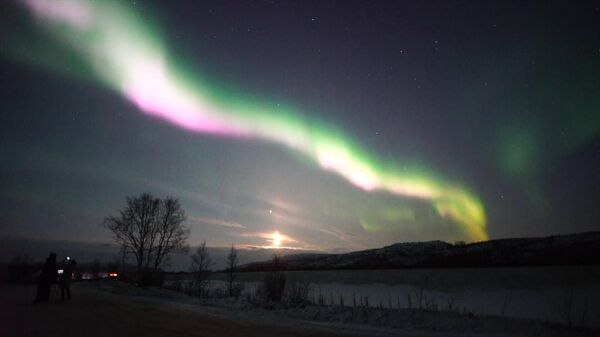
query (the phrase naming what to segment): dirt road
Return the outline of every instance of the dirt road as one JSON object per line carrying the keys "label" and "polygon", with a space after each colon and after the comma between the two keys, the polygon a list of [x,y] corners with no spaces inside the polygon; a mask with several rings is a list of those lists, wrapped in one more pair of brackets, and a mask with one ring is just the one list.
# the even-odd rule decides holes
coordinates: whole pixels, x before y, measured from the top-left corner
{"label": "dirt road", "polygon": [[181,305],[140,300],[97,291],[80,285],[75,285],[73,291],[73,301],[60,303],[54,291],[50,303],[32,304],[35,293],[35,286],[0,286],[0,336],[65,337],[100,336],[104,337],[133,336],[181,337],[186,336],[259,336],[263,337],[290,336],[384,336],[388,334],[381,331],[358,331],[330,325],[267,320],[259,317],[248,317],[244,315],[232,315],[230,311],[215,309],[198,309]]}

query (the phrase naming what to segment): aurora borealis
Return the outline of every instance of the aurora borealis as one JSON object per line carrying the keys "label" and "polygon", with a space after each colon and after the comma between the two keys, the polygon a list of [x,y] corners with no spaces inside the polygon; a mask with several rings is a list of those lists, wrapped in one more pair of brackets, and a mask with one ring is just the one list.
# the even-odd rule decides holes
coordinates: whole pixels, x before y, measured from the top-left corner
{"label": "aurora borealis", "polygon": [[[395,238],[483,241],[490,236],[489,226],[514,228],[500,233],[517,233],[523,210],[533,206],[539,213],[550,212],[543,168],[595,141],[599,133],[598,100],[593,91],[598,89],[598,67],[591,60],[597,55],[574,62],[554,54],[540,61],[545,69],[553,62],[564,62],[577,73],[581,64],[589,64],[583,90],[556,70],[542,70],[540,89],[531,97],[510,86],[530,87],[529,81],[519,80],[510,56],[494,67],[458,49],[445,59],[416,67],[439,69],[437,73],[416,75],[408,62],[396,76],[404,76],[413,89],[403,91],[406,85],[390,86],[384,81],[353,80],[354,93],[364,92],[366,104],[332,115],[327,110],[349,108],[335,93],[349,85],[336,79],[328,91],[313,97],[327,101],[328,107],[302,103],[294,94],[289,96],[256,94],[252,81],[234,81],[250,65],[234,66],[226,76],[214,66],[203,67],[205,54],[189,51],[185,46],[196,37],[210,35],[211,19],[190,22],[194,29],[185,30],[188,40],[178,38],[156,5],[141,9],[137,2],[68,0],[62,1],[22,0],[10,9],[18,13],[2,47],[5,63],[25,65],[30,71],[112,92],[115,101],[119,95],[137,110],[166,122],[160,126],[194,139],[186,142],[185,153],[195,156],[207,151],[203,144],[219,143],[210,152],[223,146],[262,147],[259,151],[284,151],[287,163],[278,168],[279,154],[266,160],[274,165],[256,175],[259,182],[274,171],[284,183],[257,194],[253,182],[227,183],[226,190],[241,190],[240,195],[264,194],[256,209],[249,208],[236,192],[217,201],[179,181],[175,185],[188,188],[164,187],[172,177],[152,181],[152,185],[184,198],[193,194],[208,204],[191,210],[200,229],[210,224],[227,229],[220,242],[254,236],[262,239],[263,233],[276,229],[291,240],[313,248],[364,247],[389,241],[385,238],[394,232]],[[304,205],[285,191],[291,186],[303,186],[303,178],[285,178],[289,168],[300,165],[302,171],[334,173],[359,191],[350,190],[334,181],[334,190],[312,190],[332,207],[310,201]],[[396,22],[393,15],[379,14],[408,45],[420,39],[410,35],[420,24],[410,25],[410,16]],[[231,44],[219,45],[209,39],[196,49],[229,57],[238,47],[241,54],[261,47]],[[408,57],[411,47],[384,46],[360,49],[362,57],[385,58],[393,51],[400,58]],[[467,59],[471,63],[464,75],[475,72],[490,80],[465,81],[459,92],[450,90],[452,80],[461,82],[461,70],[452,68]],[[434,55],[456,38],[437,31],[420,53]],[[59,169],[82,164],[73,152],[52,156],[42,149],[42,157],[49,156]],[[202,181],[212,180],[201,168],[187,161],[181,169],[168,168]],[[336,35],[314,35],[321,47],[331,45],[331,60],[343,63],[344,54],[335,54]],[[377,23],[372,33],[367,24],[360,26],[367,37],[356,37],[367,47],[386,25]],[[382,123],[384,113],[376,106],[388,97],[385,109],[399,114],[393,123]],[[29,194],[23,186],[3,197],[27,201]],[[364,130],[372,126],[356,120],[375,120],[375,140],[366,139]],[[323,9],[313,2],[305,6],[327,12],[342,4],[327,3]],[[284,42],[275,30],[265,30],[264,39]],[[274,76],[265,75],[269,87],[287,87]],[[22,141],[4,149],[7,156],[20,152]],[[327,233],[337,241],[320,244],[317,233]],[[259,21],[265,11],[259,4],[249,9]],[[314,82],[304,81],[303,86],[319,87],[319,70],[314,70]],[[225,8],[235,13],[235,5],[202,4],[194,6]],[[423,96],[422,78],[430,78],[429,97]],[[317,25],[322,20],[317,15],[304,17],[308,25]],[[426,122],[418,122],[417,110],[429,111]],[[343,13],[349,16],[362,4],[353,2]],[[301,39],[302,35],[290,28],[288,39]],[[383,147],[379,142],[380,129],[389,138]],[[535,22],[528,33],[533,40],[538,38]],[[505,209],[505,195],[515,200],[515,205]],[[277,53],[286,45],[266,42]],[[451,20],[441,25],[465,29]],[[134,123],[156,123],[145,116]],[[524,57],[522,62],[535,64],[534,57]],[[183,9],[174,4],[172,11],[181,15]],[[268,11],[275,22],[278,10]],[[566,135],[563,139],[552,136],[556,132]],[[486,25],[493,33],[497,23]],[[351,73],[363,70],[350,65]],[[68,93],[56,100],[68,101]],[[371,237],[358,243],[355,237]],[[117,161],[115,167],[131,166]],[[294,53],[307,51],[290,47]],[[502,22],[502,15],[490,15]],[[412,64],[420,61],[417,52]],[[498,111],[486,117],[489,109]],[[26,28],[15,29],[15,22]],[[549,92],[560,92],[556,99]],[[39,157],[22,162],[34,163]],[[237,165],[229,161],[218,165]],[[340,24],[342,31],[351,25]],[[230,26],[228,33],[239,32]],[[267,143],[280,145],[276,150]],[[285,15],[297,15],[288,9]],[[393,62],[386,69],[393,72]],[[435,76],[450,80],[440,82]]]}

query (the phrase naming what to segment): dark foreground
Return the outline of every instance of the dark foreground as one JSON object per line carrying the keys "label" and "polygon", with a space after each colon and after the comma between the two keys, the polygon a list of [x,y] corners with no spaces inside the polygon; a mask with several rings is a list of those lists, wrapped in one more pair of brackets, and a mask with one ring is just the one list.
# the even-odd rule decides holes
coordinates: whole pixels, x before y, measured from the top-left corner
{"label": "dark foreground", "polygon": [[[54,289],[50,303],[32,304],[35,293],[35,286],[0,286],[0,336],[64,337],[99,336],[158,336],[162,337],[177,336],[263,336],[267,337],[286,336],[478,336],[512,336],[516,335],[537,336],[594,336],[592,331],[565,330],[561,328],[548,330],[527,325],[512,330],[487,324],[477,324],[469,329],[459,324],[453,328],[461,319],[441,313],[429,313],[431,322],[447,321],[448,328],[441,331],[432,324],[432,329],[419,329],[401,328],[389,329],[353,324],[327,323],[285,318],[268,313],[255,312],[238,309],[208,307],[195,304],[177,302],[163,296],[130,296],[107,291],[92,283],[84,284],[80,283],[73,286],[73,300],[69,302],[60,302]],[[518,322],[505,321],[508,326]]]}
{"label": "dark foreground", "polygon": [[176,304],[162,303],[99,292],[81,285],[74,285],[72,302],[60,302],[57,298],[55,289],[52,294],[53,298],[49,303],[31,304],[35,291],[34,286],[0,286],[0,336],[27,336],[38,337],[45,336],[76,337],[87,336],[158,336],[162,337],[175,336],[258,336],[381,336],[389,335],[383,331],[354,331],[334,326],[311,324],[298,325],[293,322],[271,322],[255,317],[244,317],[214,308],[201,310]]}

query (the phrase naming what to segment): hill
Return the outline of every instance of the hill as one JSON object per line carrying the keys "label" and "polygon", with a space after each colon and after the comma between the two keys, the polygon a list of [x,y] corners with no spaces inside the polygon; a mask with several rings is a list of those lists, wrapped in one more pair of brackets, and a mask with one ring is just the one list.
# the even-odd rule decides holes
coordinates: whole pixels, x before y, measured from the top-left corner
{"label": "hill", "polygon": [[[572,265],[583,265],[600,264],[600,232],[587,232],[578,234],[531,238],[518,238],[502,239],[466,244],[452,244],[441,241],[399,243],[380,248],[341,254],[294,254],[281,257],[282,264],[286,270],[331,270],[354,269],[380,269],[488,267],[527,266]],[[272,269],[272,261],[264,261],[246,264],[239,267],[239,271],[267,271]]]}

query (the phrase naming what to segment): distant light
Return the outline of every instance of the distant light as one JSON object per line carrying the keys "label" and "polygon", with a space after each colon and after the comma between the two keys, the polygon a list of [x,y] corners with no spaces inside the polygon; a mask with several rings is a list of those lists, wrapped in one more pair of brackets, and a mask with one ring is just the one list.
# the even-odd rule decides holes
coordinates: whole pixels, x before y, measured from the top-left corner
{"label": "distant light", "polygon": [[109,277],[114,278],[118,277],[118,273],[114,272],[112,272],[108,274]]}
{"label": "distant light", "polygon": [[272,214],[273,212],[271,208],[269,211],[269,214]]}
{"label": "distant light", "polygon": [[63,269],[59,269],[57,270],[58,274],[63,274],[64,272],[64,270]]}
{"label": "distant light", "polygon": [[277,231],[275,231],[273,235],[273,246],[278,247],[280,247],[281,243],[281,237],[279,232]]}
{"label": "distant light", "polygon": [[69,258],[67,255],[66,260],[70,260],[70,256]]}

